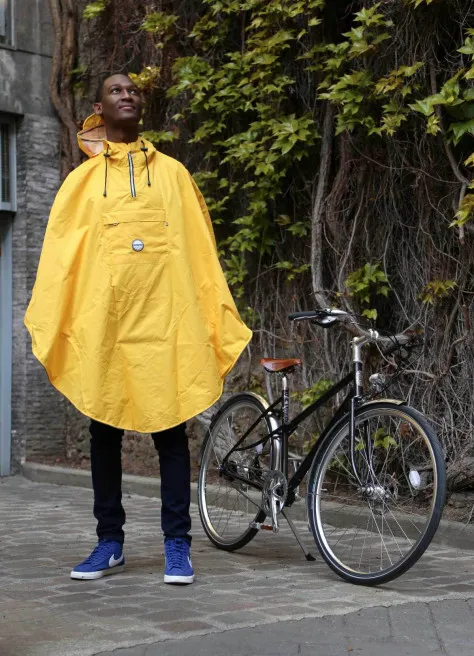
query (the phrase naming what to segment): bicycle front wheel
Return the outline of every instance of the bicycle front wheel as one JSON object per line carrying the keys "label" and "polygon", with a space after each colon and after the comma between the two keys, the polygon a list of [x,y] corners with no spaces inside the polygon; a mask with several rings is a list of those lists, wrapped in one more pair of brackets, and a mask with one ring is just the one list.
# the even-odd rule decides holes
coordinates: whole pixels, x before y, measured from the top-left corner
{"label": "bicycle front wheel", "polygon": [[[266,472],[276,467],[276,448],[273,440],[268,437],[275,425],[276,419],[272,416],[260,417],[267,407],[264,400],[251,393],[241,393],[230,398],[222,407],[214,417],[204,440],[198,486],[198,502],[201,521],[207,536],[218,548],[230,551],[238,549],[248,543],[257,533],[257,529],[250,527],[250,521],[263,522],[266,516],[261,507],[261,491]],[[253,425],[258,422],[241,445],[242,450],[235,451],[226,460],[223,467],[224,460],[234,446]],[[256,447],[251,445],[261,441]]]}
{"label": "bicycle front wheel", "polygon": [[428,547],[439,524],[445,500],[446,478],[444,460],[441,447],[434,431],[422,415],[408,406],[388,401],[363,405],[356,413],[354,462],[356,474],[353,469],[351,459],[348,417],[344,418],[327,437],[312,467],[308,482],[308,513],[312,532],[321,554],[330,567],[342,578],[356,584],[374,585],[390,581],[408,570],[420,557]]}

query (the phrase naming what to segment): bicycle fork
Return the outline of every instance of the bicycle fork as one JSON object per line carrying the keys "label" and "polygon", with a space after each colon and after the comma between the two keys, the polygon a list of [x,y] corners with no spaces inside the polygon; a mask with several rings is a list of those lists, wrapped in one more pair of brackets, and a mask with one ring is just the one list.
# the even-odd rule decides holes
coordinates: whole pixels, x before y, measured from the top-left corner
{"label": "bicycle fork", "polygon": [[[349,429],[351,466],[355,477],[361,489],[366,487],[362,481],[357,468],[356,461],[356,451],[357,447],[356,440],[355,417],[356,409],[362,398],[363,393],[362,364],[361,350],[363,345],[371,340],[367,336],[353,337],[352,343],[354,380],[354,395],[351,399],[350,404],[350,420]],[[367,462],[368,472],[374,481],[376,478],[372,463],[372,457],[371,438],[369,434],[364,445],[367,455]],[[378,335],[377,331],[369,330],[370,334]]]}

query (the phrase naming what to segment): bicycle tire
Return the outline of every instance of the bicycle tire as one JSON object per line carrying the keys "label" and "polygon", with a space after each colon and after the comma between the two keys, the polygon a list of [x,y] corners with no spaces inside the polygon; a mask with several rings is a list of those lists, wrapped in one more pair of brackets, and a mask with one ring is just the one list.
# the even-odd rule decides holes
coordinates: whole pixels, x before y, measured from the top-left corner
{"label": "bicycle tire", "polygon": [[[401,575],[413,566],[427,549],[439,525],[444,505],[446,489],[446,473],[442,449],[434,430],[422,414],[405,404],[390,400],[364,404],[356,411],[356,432],[358,448],[355,455],[357,468],[366,473],[365,486],[355,480],[344,446],[349,443],[349,415],[344,416],[326,437],[317,453],[309,475],[307,504],[310,527],[321,555],[332,570],[345,580],[354,584],[373,585],[385,583]],[[374,476],[375,468],[384,458],[385,471]],[[364,550],[371,540],[379,546],[364,555]],[[368,426],[371,419],[378,427],[374,434]],[[358,564],[356,556],[352,554],[358,547],[361,553]],[[356,514],[357,504],[368,508]],[[420,513],[424,508],[429,516],[425,521]],[[390,554],[398,551],[397,561],[393,562]],[[388,528],[391,532],[384,539],[384,531]],[[414,450],[408,454],[408,450],[412,445]],[[370,474],[369,459],[373,467]],[[409,518],[405,522],[403,512]],[[353,496],[348,494],[351,487]],[[428,499],[431,490],[432,498]]]}
{"label": "bicycle tire", "polygon": [[[198,482],[198,505],[201,522],[205,532],[212,543],[220,549],[232,551],[242,548],[254,538],[259,529],[249,527],[250,521],[263,522],[266,516],[265,512],[260,508],[261,495],[259,491],[251,489],[246,492],[247,496],[253,495],[257,512],[253,508],[249,512],[249,503],[242,490],[238,491],[239,481],[234,485],[225,476],[219,475],[218,460],[231,449],[231,444],[236,442],[239,436],[237,430],[242,435],[268,406],[265,400],[253,393],[239,393],[227,400],[213,418],[205,437],[202,448],[201,464]],[[230,465],[237,467],[241,475],[247,471],[248,476],[260,476],[258,469],[249,466],[249,457],[254,464],[256,456],[271,469],[275,466],[276,452],[273,439],[269,439],[262,447],[260,456],[255,448],[236,453]],[[276,418],[270,414],[259,423],[249,437],[249,441],[253,442],[269,434],[275,426]],[[228,501],[227,494],[234,491],[233,501]],[[224,442],[222,452],[218,451],[220,440]],[[261,430],[257,439],[256,430]],[[232,426],[228,421],[232,415]],[[240,527],[240,517],[243,523]],[[217,506],[218,501],[222,506]]]}

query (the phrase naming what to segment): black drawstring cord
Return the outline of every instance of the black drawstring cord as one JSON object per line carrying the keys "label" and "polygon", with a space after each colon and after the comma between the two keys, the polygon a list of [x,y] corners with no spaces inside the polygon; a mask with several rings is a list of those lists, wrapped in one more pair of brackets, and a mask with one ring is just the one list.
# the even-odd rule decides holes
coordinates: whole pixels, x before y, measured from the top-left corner
{"label": "black drawstring cord", "polygon": [[107,184],[108,164],[108,158],[110,157],[109,150],[109,144],[107,144],[107,151],[103,154],[105,159],[105,172],[104,189],[103,196],[106,197],[107,195],[107,188],[106,190]]}
{"label": "black drawstring cord", "polygon": [[[105,159],[105,170],[104,189],[103,196],[106,197],[107,195],[107,186],[108,164],[108,158],[111,156],[109,152],[109,144],[107,144],[107,151],[103,155]],[[147,182],[148,186],[151,186],[150,174],[149,169],[147,153],[148,149],[145,145],[143,141],[140,142],[144,145],[140,150],[144,153],[147,172]]]}
{"label": "black drawstring cord", "polygon": [[147,173],[148,183],[147,181],[148,186],[151,186],[150,176],[148,162],[147,154],[148,148],[146,147],[145,146],[143,141],[140,142],[144,145],[143,146],[141,149],[141,150],[144,154],[145,158]]}

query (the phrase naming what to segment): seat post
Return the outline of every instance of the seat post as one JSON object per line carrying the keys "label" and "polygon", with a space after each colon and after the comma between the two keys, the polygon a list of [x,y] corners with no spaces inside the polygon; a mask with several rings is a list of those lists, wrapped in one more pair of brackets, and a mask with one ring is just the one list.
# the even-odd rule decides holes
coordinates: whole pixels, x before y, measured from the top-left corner
{"label": "seat post", "polygon": [[283,402],[282,409],[283,413],[282,416],[283,424],[287,424],[289,421],[289,394],[288,377],[283,371],[281,374],[282,384],[282,394]]}
{"label": "seat post", "polygon": [[286,478],[288,479],[288,435],[286,429],[289,422],[289,391],[288,378],[285,372],[280,373],[282,381],[282,453],[282,470]]}

